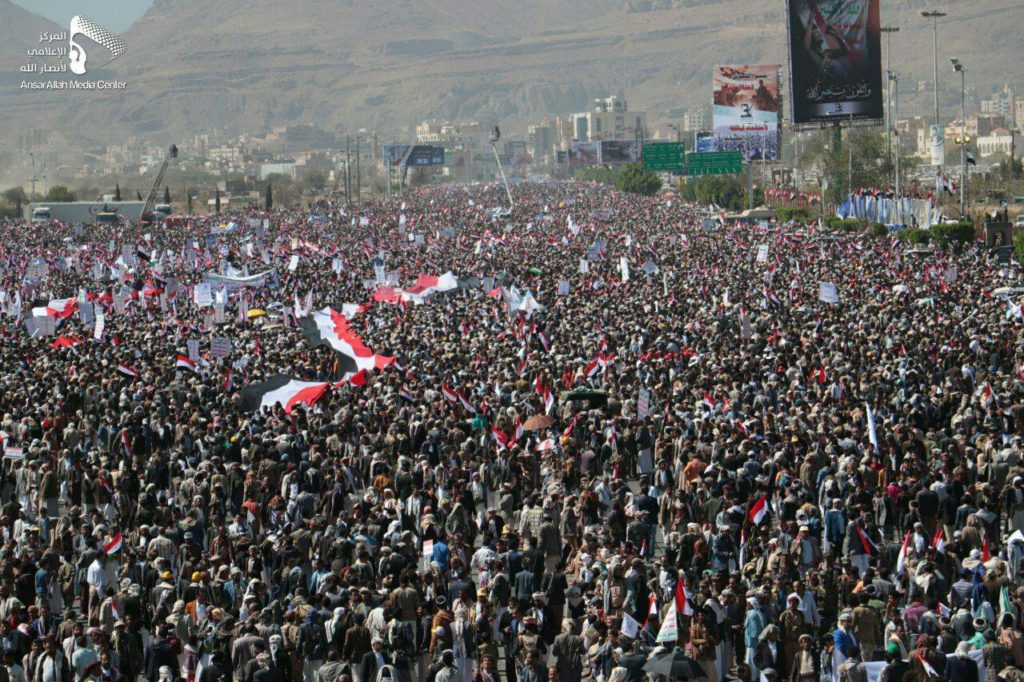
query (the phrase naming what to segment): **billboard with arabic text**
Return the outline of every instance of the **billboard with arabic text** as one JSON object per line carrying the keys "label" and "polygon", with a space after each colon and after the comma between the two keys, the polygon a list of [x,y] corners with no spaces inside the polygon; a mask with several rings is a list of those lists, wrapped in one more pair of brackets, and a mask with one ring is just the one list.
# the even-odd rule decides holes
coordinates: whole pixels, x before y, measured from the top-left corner
{"label": "billboard with arabic text", "polygon": [[739,151],[745,160],[778,160],[779,100],[779,65],[722,65],[714,67],[713,80],[713,107],[714,151]]}
{"label": "billboard with arabic text", "polygon": [[880,120],[883,115],[879,0],[787,0],[790,58],[792,121],[796,125],[840,119],[853,120]]}

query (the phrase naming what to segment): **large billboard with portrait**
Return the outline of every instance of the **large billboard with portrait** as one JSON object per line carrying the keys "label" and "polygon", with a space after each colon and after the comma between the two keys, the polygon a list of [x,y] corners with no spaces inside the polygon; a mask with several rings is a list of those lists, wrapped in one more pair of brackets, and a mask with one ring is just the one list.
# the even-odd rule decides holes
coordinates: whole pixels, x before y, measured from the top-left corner
{"label": "large billboard with portrait", "polygon": [[745,159],[778,160],[779,82],[779,65],[724,65],[714,67],[713,80],[713,123],[715,140],[714,151],[740,151]]}
{"label": "large billboard with portrait", "polygon": [[880,120],[883,115],[879,0],[787,0],[789,32],[793,124],[815,123],[837,119]]}
{"label": "large billboard with portrait", "polygon": [[581,142],[576,141],[570,142],[568,152],[569,164],[572,166],[579,166],[595,164],[599,163],[599,149],[598,142]]}
{"label": "large billboard with portrait", "polygon": [[619,165],[637,162],[637,142],[634,140],[604,140],[600,142],[600,161],[602,164],[615,165]]}

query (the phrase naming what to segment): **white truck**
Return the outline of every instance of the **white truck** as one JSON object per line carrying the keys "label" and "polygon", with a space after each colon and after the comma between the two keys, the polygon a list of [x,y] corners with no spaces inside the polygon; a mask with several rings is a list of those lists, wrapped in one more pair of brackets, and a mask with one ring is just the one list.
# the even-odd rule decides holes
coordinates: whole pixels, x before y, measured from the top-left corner
{"label": "white truck", "polygon": [[72,224],[100,222],[100,214],[117,213],[121,219],[134,221],[138,219],[144,205],[143,201],[77,201],[75,202],[41,202],[28,204],[25,210],[25,219],[35,223],[47,223],[54,220]]}

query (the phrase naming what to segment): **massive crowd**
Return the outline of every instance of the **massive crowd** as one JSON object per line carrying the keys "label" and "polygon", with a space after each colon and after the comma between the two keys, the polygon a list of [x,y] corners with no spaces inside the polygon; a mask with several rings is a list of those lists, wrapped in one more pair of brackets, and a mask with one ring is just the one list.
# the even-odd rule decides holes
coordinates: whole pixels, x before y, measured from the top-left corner
{"label": "massive crowd", "polygon": [[[1024,669],[1024,588],[1018,588],[1024,521],[1021,311],[1012,300],[1017,267],[996,264],[982,247],[910,252],[896,241],[789,224],[735,225],[666,197],[642,198],[583,184],[519,186],[511,215],[494,216],[504,190],[484,186],[423,189],[380,203],[175,219],[153,227],[6,223],[0,243],[3,462],[0,567],[0,681],[131,680],[209,682],[640,682],[644,677],[783,682],[1019,681]],[[329,307],[353,352],[310,340],[308,319]],[[450,271],[458,284],[424,292],[426,286]],[[311,390],[287,393],[290,380],[310,382]],[[372,352],[371,369],[344,371]]]}

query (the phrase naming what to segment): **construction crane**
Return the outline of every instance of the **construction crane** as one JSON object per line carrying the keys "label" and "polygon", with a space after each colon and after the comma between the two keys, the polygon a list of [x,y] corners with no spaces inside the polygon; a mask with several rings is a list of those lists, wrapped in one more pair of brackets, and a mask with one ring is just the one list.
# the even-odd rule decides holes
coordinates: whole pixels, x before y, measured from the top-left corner
{"label": "construction crane", "polygon": [[155,204],[157,193],[161,184],[170,161],[177,158],[178,152],[176,145],[172,144],[169,149],[155,180],[148,194],[139,216],[139,222],[152,222],[152,216]]}

